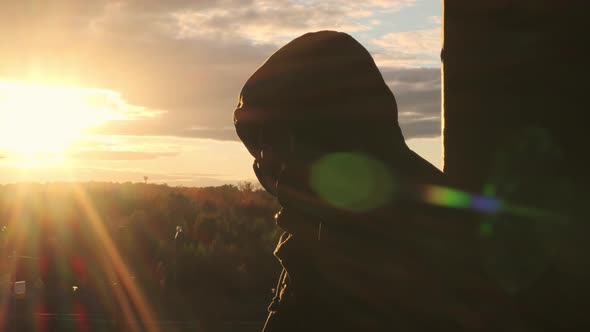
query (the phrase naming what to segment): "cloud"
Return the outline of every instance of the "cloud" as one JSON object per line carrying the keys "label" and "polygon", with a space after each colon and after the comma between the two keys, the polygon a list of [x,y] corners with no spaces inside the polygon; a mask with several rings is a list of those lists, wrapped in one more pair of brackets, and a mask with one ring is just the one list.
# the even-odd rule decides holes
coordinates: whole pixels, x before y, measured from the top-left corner
{"label": "cloud", "polygon": [[428,21],[439,26],[443,25],[442,24],[442,17],[437,15],[436,16],[432,16],[428,17]]}
{"label": "cloud", "polygon": [[425,138],[435,138],[441,136],[441,125],[440,118],[428,118],[424,119],[402,123],[401,124],[402,130],[404,134],[406,140],[410,139]]}
{"label": "cloud", "polygon": [[[71,113],[69,118],[73,121],[86,125],[93,123],[114,120],[134,120],[144,118],[154,118],[166,112],[128,104],[121,94],[115,91],[100,89],[92,89],[68,86],[60,86],[26,82],[13,82],[0,79],[0,115],[4,115],[8,112],[12,112],[14,108],[26,104],[27,111],[34,112],[37,116],[44,115],[38,113]],[[46,112],[39,112],[36,108],[42,105],[46,108]]]}
{"label": "cloud", "polygon": [[436,67],[440,65],[439,56],[441,48],[441,29],[439,24],[437,27],[412,31],[389,33],[379,38],[372,39],[369,43],[374,46],[378,47],[378,51],[377,62],[384,67],[413,67],[417,66],[424,67]]}
{"label": "cloud", "polygon": [[384,69],[382,73],[386,82],[395,95],[398,107],[398,116],[404,135],[406,139],[436,137],[441,136],[441,75],[440,68],[414,68],[410,69]]}
{"label": "cloud", "polygon": [[[441,73],[440,68],[387,68],[382,68],[382,74],[387,84],[394,93],[397,102],[399,120],[406,139],[436,137],[441,135],[440,127],[441,119]],[[209,138],[219,140],[238,140],[233,126],[221,126],[216,128],[206,127],[189,127],[179,130],[174,121],[162,121],[162,118],[153,119],[143,119],[135,124],[125,121],[117,121],[96,129],[95,133],[114,134],[124,132],[131,135],[143,135],[147,134],[156,135],[202,138]],[[168,115],[163,115],[164,119]]]}
{"label": "cloud", "polygon": [[382,48],[389,50],[393,53],[393,52],[430,55],[435,54],[440,47],[441,43],[440,34],[440,28],[433,28],[431,29],[427,29],[403,32],[390,33],[383,36],[383,37],[372,40],[372,44],[376,45]]}
{"label": "cloud", "polygon": [[[285,41],[310,30],[333,29],[362,32],[381,24],[374,14],[398,11],[415,4],[416,0],[371,0],[360,2],[341,0],[316,1],[300,0],[201,0],[89,1],[57,0],[50,5],[40,5],[33,10],[21,1],[5,1],[0,3],[0,55],[0,78],[64,82],[72,85],[117,91],[124,102],[148,110],[163,111],[154,116],[124,121],[116,120],[92,129],[93,133],[127,135],[155,135],[208,138],[220,140],[237,140],[230,118],[242,85],[253,71]],[[425,131],[425,117],[411,118],[410,113],[433,115],[439,104],[431,77],[422,72],[397,70],[393,66],[417,66],[435,62],[426,53],[434,50],[433,31],[422,30],[413,35],[406,33],[386,35],[368,44],[377,48],[373,55],[389,80],[399,102],[402,125],[419,121],[405,135],[419,137],[432,135],[434,126]],[[417,43],[412,37],[426,39]],[[403,79],[393,77],[401,74]]]}
{"label": "cloud", "polygon": [[[193,127],[181,124],[178,118],[171,116],[169,121],[165,117],[157,119],[142,119],[134,122],[126,121],[112,121],[108,123],[94,127],[88,130],[89,133],[103,135],[121,135],[140,136],[145,135],[185,137],[194,138],[205,138],[223,141],[234,141],[239,139],[233,126],[231,127],[224,126],[216,127]],[[227,108],[229,116],[225,122],[231,122],[231,112],[232,108]],[[232,102],[235,98],[231,98]]]}
{"label": "cloud", "polygon": [[207,36],[215,36],[215,38],[225,40],[241,38],[263,44],[282,44],[297,36],[312,30],[337,30],[346,31],[350,33],[369,30],[374,21],[369,20],[367,25],[360,20],[372,18],[376,11],[395,11],[413,5],[414,1],[407,0],[371,1],[356,2],[335,0],[318,2],[314,1],[298,1],[280,0],[270,1],[258,0],[232,7],[216,7],[205,9],[176,11],[174,15],[179,27],[179,38],[191,38]]}
{"label": "cloud", "polygon": [[131,151],[96,150],[82,150],[82,151],[69,152],[66,156],[70,158],[74,158],[80,160],[97,160],[120,161],[127,160],[125,161],[138,160],[149,160],[158,158],[163,157],[172,157],[177,155],[177,153],[167,152],[153,152]]}
{"label": "cloud", "polygon": [[0,165],[0,183],[39,182],[101,181],[110,182],[144,182],[144,176],[148,176],[148,182],[161,184],[165,183],[174,186],[217,186],[229,183],[236,183],[239,181],[229,181],[225,178],[214,174],[192,173],[165,174],[147,171],[141,169],[127,170],[104,168],[81,167],[64,170],[47,167],[43,168],[28,168],[25,173],[21,167],[16,167]]}

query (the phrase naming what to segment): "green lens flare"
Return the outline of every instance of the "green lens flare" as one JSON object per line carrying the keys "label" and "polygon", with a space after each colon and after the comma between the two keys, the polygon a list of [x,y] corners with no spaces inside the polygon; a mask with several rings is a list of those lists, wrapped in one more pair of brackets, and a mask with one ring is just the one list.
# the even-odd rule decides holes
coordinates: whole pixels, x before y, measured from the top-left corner
{"label": "green lens flare", "polygon": [[427,190],[425,199],[429,203],[435,205],[447,207],[460,208],[466,208],[470,207],[471,202],[471,198],[469,194],[465,192],[448,188],[437,186],[432,186]]}
{"label": "green lens flare", "polygon": [[341,152],[327,155],[315,162],[311,170],[310,185],[319,196],[334,207],[357,212],[365,212],[382,206],[388,203],[392,198],[394,187],[392,175],[383,163],[368,156],[356,153]]}

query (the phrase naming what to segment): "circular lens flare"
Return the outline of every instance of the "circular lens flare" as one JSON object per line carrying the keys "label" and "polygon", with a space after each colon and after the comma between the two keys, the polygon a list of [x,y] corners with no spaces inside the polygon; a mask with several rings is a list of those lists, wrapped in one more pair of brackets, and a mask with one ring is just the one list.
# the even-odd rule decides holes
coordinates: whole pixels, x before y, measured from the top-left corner
{"label": "circular lens flare", "polygon": [[316,161],[312,167],[310,180],[312,189],[326,202],[337,208],[360,212],[365,212],[382,206],[391,201],[394,189],[394,183],[392,175],[383,163],[366,155],[358,153],[341,152],[327,155]]}

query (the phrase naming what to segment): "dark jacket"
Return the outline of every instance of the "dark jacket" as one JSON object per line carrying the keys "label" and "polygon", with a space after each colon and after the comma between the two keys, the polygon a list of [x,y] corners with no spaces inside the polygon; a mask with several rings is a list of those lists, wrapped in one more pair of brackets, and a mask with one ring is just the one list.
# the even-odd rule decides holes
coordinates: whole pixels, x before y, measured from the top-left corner
{"label": "dark jacket", "polygon": [[448,240],[457,236],[455,226],[441,223],[441,211],[426,205],[422,199],[429,187],[446,184],[442,173],[407,147],[398,123],[396,100],[367,50],[347,34],[330,31],[305,34],[287,44],[270,57],[249,79],[242,90],[234,117],[237,133],[257,162],[269,145],[281,162],[280,173],[270,173],[277,188],[277,196],[283,207],[277,218],[278,225],[285,231],[274,253],[283,267],[266,326],[264,331],[416,331],[459,330],[463,327],[477,328],[482,320],[463,300],[454,287],[464,281],[448,275],[462,263],[453,259],[457,250]]}

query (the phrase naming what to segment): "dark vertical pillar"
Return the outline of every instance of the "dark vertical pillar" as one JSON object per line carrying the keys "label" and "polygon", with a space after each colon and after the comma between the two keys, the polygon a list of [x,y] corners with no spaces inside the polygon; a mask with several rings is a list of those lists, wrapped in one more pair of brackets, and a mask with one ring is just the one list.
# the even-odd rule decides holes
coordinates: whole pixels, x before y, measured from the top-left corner
{"label": "dark vertical pillar", "polygon": [[570,176],[588,184],[588,167],[584,161],[588,150],[589,104],[590,88],[588,82],[590,75],[589,39],[590,25],[587,16],[590,6],[586,0],[477,0],[444,0],[444,49],[443,53],[444,97],[444,171],[458,184],[473,190],[480,190],[488,180],[499,148],[509,145],[528,127],[535,126],[542,128],[563,153],[568,166],[564,170]]}
{"label": "dark vertical pillar", "polygon": [[465,189],[497,196],[505,203],[501,212],[468,216],[488,228],[478,241],[482,250],[482,265],[488,276],[509,294],[517,314],[531,330],[556,330],[566,327],[590,326],[590,319],[584,309],[590,306],[589,214],[587,206],[590,196],[590,167],[587,161],[590,119],[590,59],[588,51],[590,38],[589,1],[583,0],[444,0],[443,84],[444,140],[444,170],[454,184]]}

